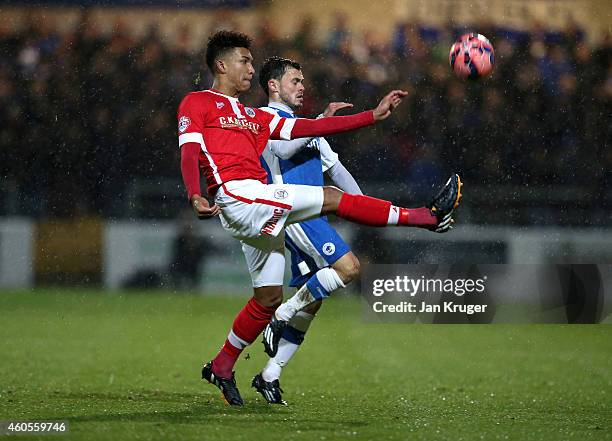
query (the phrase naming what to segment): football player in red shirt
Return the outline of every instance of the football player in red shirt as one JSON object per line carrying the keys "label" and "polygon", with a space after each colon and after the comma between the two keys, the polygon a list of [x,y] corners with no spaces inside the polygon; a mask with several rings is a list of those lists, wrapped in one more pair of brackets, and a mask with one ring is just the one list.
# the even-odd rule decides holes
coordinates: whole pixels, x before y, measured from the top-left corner
{"label": "football player in red shirt", "polygon": [[[394,206],[391,202],[362,195],[350,195],[335,188],[285,184],[267,184],[267,175],[261,165],[259,158],[269,139],[290,139],[328,135],[367,126],[386,119],[408,93],[397,89],[386,95],[375,109],[348,116],[336,116],[318,119],[286,118],[258,109],[244,106],[236,97],[250,88],[254,73],[249,37],[238,32],[220,31],[211,37],[207,45],[206,61],[214,76],[212,89],[190,93],[182,100],[177,113],[182,176],[187,189],[189,200],[199,218],[205,218],[220,215],[222,225],[231,235],[241,241],[253,283],[254,295],[236,317],[226,341],[217,356],[202,368],[202,377],[221,389],[225,399],[231,405],[243,405],[234,377],[233,367],[243,349],[254,341],[264,329],[264,347],[269,356],[274,356],[284,328],[290,318],[307,305],[324,298],[332,291],[333,275],[306,284],[291,298],[279,307],[283,299],[282,288],[285,263],[283,229],[285,225],[329,214],[360,224],[379,227],[393,225],[420,227],[439,232],[448,231],[452,226],[452,215],[461,197],[461,182],[457,175],[452,176],[430,206],[411,209]],[[201,170],[206,178],[208,194],[216,202],[212,206],[202,195],[199,180]]]}

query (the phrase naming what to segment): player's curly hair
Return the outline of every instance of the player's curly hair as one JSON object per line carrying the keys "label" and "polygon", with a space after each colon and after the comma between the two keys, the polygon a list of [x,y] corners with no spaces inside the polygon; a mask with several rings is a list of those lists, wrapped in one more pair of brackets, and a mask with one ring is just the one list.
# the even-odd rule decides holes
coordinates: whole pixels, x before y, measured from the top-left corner
{"label": "player's curly hair", "polygon": [[302,69],[300,64],[296,61],[289,59],[276,56],[273,56],[266,59],[259,73],[259,82],[265,93],[269,96],[268,80],[272,79],[276,79],[280,81],[281,78],[290,66],[291,67],[300,70]]}
{"label": "player's curly hair", "polygon": [[206,53],[206,63],[208,67],[213,74],[215,73],[214,68],[215,61],[229,50],[236,48],[243,48],[250,49],[253,40],[246,34],[238,32],[225,30],[221,30],[211,36],[208,41]]}

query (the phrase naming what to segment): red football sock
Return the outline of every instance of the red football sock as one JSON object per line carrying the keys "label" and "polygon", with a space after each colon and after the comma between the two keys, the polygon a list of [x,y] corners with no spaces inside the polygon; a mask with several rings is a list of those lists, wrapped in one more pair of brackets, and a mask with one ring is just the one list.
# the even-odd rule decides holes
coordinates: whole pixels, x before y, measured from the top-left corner
{"label": "red football sock", "polygon": [[337,216],[353,222],[365,225],[379,227],[388,225],[389,211],[391,207],[391,202],[363,195],[356,195],[343,193],[336,214]]}
{"label": "red football sock", "polygon": [[425,227],[437,225],[438,221],[436,217],[432,214],[430,209],[426,207],[423,207],[411,209],[399,207],[399,215],[397,225],[408,225],[412,226]]}
{"label": "red football sock", "polygon": [[212,365],[212,369],[215,375],[225,378],[231,378],[232,374],[233,368],[243,348],[238,348],[232,345],[228,339],[227,339],[219,352],[213,360]]}
{"label": "red football sock", "polygon": [[341,199],[337,210],[336,215],[347,220],[364,225],[379,227],[391,225],[426,227],[437,224],[437,218],[431,214],[430,209],[426,207],[414,208],[415,209],[393,206],[391,202],[363,195],[355,195],[344,193]]}
{"label": "red football sock", "polygon": [[235,319],[231,330],[222,348],[212,362],[212,369],[215,374],[224,378],[231,378],[233,368],[240,354],[245,347],[255,341],[255,340],[269,322],[276,308],[262,306],[254,297],[249,300],[245,306],[238,314]]}

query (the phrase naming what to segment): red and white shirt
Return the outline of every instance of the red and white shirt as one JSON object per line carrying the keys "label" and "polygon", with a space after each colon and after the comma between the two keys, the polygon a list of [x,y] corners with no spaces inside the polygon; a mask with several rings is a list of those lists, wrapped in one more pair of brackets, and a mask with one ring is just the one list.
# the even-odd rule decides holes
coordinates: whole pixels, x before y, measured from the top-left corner
{"label": "red and white shirt", "polygon": [[[330,135],[374,124],[373,111],[368,111],[348,116],[336,116],[314,120],[298,118],[284,118],[257,108],[246,107],[235,98],[220,93],[212,89],[189,93],[182,101],[177,111],[179,142],[179,147],[187,144],[200,146],[197,161],[206,179],[208,192],[212,196],[223,183],[234,180],[255,179],[267,184],[267,175],[260,163],[260,157],[269,139],[277,139],[290,140],[294,138]],[[182,150],[182,172],[190,196],[199,192],[199,184],[191,174],[191,163],[196,161],[195,151],[190,149],[186,156]]]}
{"label": "red and white shirt", "polygon": [[210,90],[189,93],[180,104],[177,116],[178,120],[179,146],[189,142],[198,143],[201,148],[199,162],[206,179],[209,194],[214,194],[221,183],[241,179],[255,179],[267,184],[267,175],[261,165],[259,158],[273,132],[276,138],[289,139],[295,120],[280,117],[256,108],[246,107],[235,98]]}

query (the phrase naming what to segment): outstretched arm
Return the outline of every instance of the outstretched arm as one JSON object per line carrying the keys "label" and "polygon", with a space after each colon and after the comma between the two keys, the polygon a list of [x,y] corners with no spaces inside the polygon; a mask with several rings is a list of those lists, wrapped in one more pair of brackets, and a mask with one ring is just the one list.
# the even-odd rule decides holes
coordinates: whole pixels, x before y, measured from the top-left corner
{"label": "outstretched arm", "polygon": [[[276,156],[284,160],[291,158],[294,155],[299,152],[309,144],[313,137],[307,137],[305,138],[299,138],[288,141],[270,141],[269,147],[271,152]],[[343,102],[330,102],[321,116],[317,118],[332,116],[338,111],[342,109],[352,107],[352,104]]]}
{"label": "outstretched arm", "polygon": [[402,98],[406,96],[407,92],[399,90],[394,90],[384,97],[375,109],[348,116],[334,116],[315,120],[298,118],[299,119],[285,119],[270,123],[272,128],[270,138],[289,140],[297,138],[329,135],[348,131],[374,124],[375,122],[384,120],[389,116],[394,108],[401,103]]}

